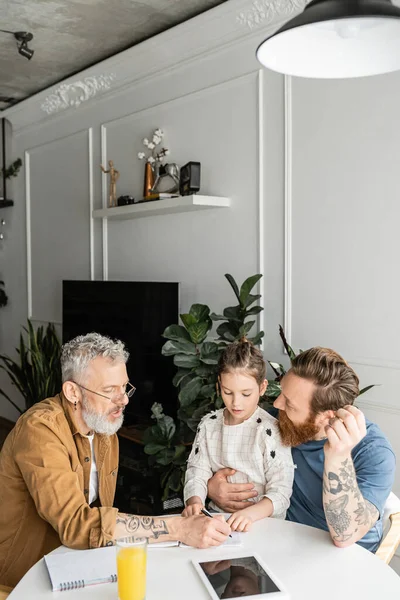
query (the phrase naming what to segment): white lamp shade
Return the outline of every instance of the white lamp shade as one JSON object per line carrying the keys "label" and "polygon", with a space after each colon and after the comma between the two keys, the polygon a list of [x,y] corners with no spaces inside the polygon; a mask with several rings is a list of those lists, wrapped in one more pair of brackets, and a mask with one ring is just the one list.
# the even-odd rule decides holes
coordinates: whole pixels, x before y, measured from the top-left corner
{"label": "white lamp shade", "polygon": [[290,22],[261,44],[257,50],[257,58],[265,66],[273,70],[290,75],[311,78],[351,78],[392,72],[400,69],[400,10],[388,3],[393,11],[398,11],[398,16],[367,15],[354,15],[335,19],[331,17],[325,20],[296,25],[299,16],[292,20],[294,27]]}

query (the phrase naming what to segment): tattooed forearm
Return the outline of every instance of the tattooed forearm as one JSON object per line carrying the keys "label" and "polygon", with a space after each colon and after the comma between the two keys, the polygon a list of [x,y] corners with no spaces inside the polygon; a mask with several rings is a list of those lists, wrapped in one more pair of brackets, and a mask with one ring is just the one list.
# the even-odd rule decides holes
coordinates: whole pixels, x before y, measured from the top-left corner
{"label": "tattooed forearm", "polygon": [[146,538],[149,542],[157,540],[161,536],[169,534],[169,530],[167,525],[167,521],[163,519],[151,517],[142,517],[121,513],[119,513],[117,517],[116,524],[117,524],[115,537],[120,537],[129,536],[138,541]]}
{"label": "tattooed forearm", "polygon": [[345,534],[351,522],[351,518],[347,510],[345,510],[348,503],[348,495],[345,494],[324,504],[325,513],[328,525],[334,530],[335,534],[334,539],[340,542],[344,542],[350,538],[352,534],[351,533]]}
{"label": "tattooed forearm", "polygon": [[323,478],[323,502],[326,519],[333,540],[339,544],[349,540],[355,542],[362,538],[374,524],[379,516],[377,509],[371,503],[364,499],[358,486],[355,470],[351,457],[344,460],[326,460]]}

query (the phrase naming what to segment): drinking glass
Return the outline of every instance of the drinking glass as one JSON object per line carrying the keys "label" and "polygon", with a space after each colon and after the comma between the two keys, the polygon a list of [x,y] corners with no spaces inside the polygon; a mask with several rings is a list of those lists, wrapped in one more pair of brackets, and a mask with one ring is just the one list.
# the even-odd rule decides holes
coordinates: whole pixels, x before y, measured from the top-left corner
{"label": "drinking glass", "polygon": [[118,600],[145,600],[146,594],[146,574],[147,552],[147,540],[141,541],[135,541],[134,538],[126,537],[128,538],[121,538],[116,540],[117,563]]}

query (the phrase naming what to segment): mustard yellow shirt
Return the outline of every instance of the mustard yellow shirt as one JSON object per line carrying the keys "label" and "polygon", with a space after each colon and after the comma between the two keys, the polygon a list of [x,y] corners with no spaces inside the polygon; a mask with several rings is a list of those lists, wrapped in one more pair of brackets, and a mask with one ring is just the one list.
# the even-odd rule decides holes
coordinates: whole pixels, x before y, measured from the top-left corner
{"label": "mustard yellow shirt", "polygon": [[95,434],[94,445],[98,472],[99,490],[99,507],[88,506],[91,458],[90,440],[79,432],[73,420],[74,407],[60,394],[36,404],[21,416],[7,438],[0,454],[0,584],[15,586],[29,568],[47,553],[62,544],[73,549],[84,549],[101,547],[112,543],[118,510],[112,507],[115,493],[118,464],[118,439],[116,434],[110,436]]}

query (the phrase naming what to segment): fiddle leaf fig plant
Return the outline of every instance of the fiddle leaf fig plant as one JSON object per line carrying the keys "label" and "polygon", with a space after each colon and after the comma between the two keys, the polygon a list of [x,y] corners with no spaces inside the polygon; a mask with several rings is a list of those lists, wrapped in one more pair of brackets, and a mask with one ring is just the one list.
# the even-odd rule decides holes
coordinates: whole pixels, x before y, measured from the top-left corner
{"label": "fiddle leaf fig plant", "polygon": [[[156,424],[145,431],[145,452],[149,455],[149,463],[162,471],[161,480],[164,501],[172,493],[178,493],[182,491],[187,460],[198,424],[202,417],[210,411],[220,408],[223,404],[217,389],[217,371],[219,358],[223,349],[231,342],[249,334],[256,323],[254,317],[264,309],[260,306],[255,304],[262,296],[250,293],[263,275],[257,274],[247,278],[239,288],[231,274],[225,276],[233,291],[237,304],[224,309],[222,314],[210,313],[210,308],[203,304],[193,304],[188,313],[180,314],[181,324],[173,324],[166,328],[163,335],[167,340],[162,349],[162,355],[172,357],[177,370],[173,383],[178,390],[179,407],[176,421],[165,415],[158,404],[154,405],[152,411]],[[259,345],[264,334],[262,331],[249,338],[255,345]],[[221,321],[216,330],[217,337],[210,338],[214,322]]]}

